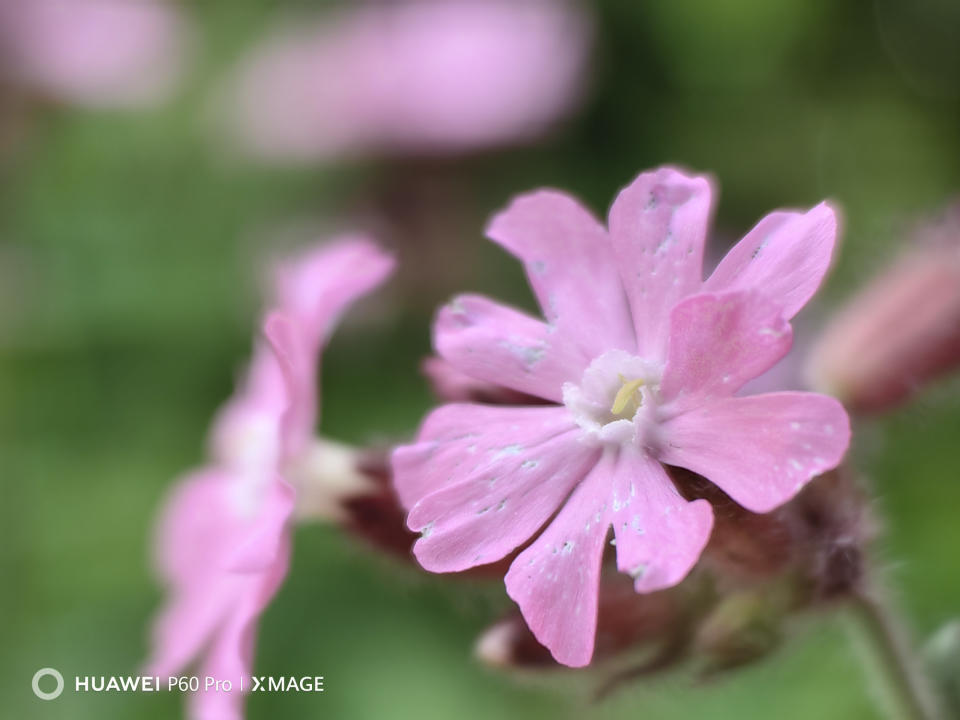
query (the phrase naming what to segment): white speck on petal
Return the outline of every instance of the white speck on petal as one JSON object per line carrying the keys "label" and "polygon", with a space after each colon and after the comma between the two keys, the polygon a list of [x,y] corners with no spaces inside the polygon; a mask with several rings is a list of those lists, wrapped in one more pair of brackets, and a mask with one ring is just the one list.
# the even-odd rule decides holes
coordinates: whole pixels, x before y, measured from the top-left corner
{"label": "white speck on petal", "polygon": [[492,460],[496,461],[505,457],[519,455],[524,449],[522,445],[516,444],[506,446],[501,449],[493,456]]}
{"label": "white speck on petal", "polygon": [[527,346],[521,345],[507,341],[502,341],[499,345],[511,353],[516,357],[525,365],[527,369],[531,369],[537,365],[543,358],[546,352],[547,347],[544,343],[538,346]]}

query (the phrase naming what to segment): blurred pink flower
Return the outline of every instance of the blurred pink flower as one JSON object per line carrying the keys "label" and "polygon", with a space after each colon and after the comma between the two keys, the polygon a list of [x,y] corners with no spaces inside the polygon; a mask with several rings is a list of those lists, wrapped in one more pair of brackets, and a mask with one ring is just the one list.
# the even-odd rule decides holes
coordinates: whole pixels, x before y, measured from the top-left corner
{"label": "blurred pink flower", "polygon": [[192,716],[222,720],[241,717],[240,677],[249,690],[257,619],[279,587],[287,571],[290,552],[289,524],[294,507],[296,465],[307,451],[316,420],[316,367],[321,350],[341,313],[353,301],[379,284],[392,269],[392,259],[367,240],[349,239],[313,251],[279,269],[273,308],[264,324],[268,341],[258,340],[243,385],[218,416],[212,431],[211,463],[186,477],[175,489],[162,514],[157,540],[159,570],[172,595],[156,622],[150,673],[164,677],[179,673],[184,666],[200,658],[202,674],[232,683],[234,693],[200,691],[192,697]]}
{"label": "blurred pink flower", "polygon": [[556,191],[542,191],[519,197],[492,221],[487,234],[523,262],[546,323],[479,296],[460,296],[437,315],[434,346],[443,358],[466,375],[548,401],[551,405],[522,407],[463,404],[444,405],[427,416],[416,443],[393,452],[394,481],[401,501],[409,510],[408,527],[423,534],[413,550],[425,569],[449,573],[497,561],[526,544],[506,574],[507,593],[516,601],[535,636],[562,664],[588,665],[594,651],[600,566],[608,531],[613,526],[618,569],[632,576],[636,592],[650,592],[678,584],[695,564],[710,535],[713,519],[709,502],[683,498],[662,465],[682,466],[709,479],[746,510],[764,513],[790,500],[812,477],[838,466],[850,440],[847,414],[835,399],[810,393],[786,392],[740,397],[735,394],[748,381],[775,365],[789,350],[792,338],[789,321],[814,294],[829,264],[836,235],[835,213],[824,203],[805,213],[779,211],[767,216],[730,251],[707,280],[700,279],[713,192],[707,179],[665,168],[642,174],[618,195],[609,213],[609,232],[573,199]]}
{"label": "blurred pink flower", "polygon": [[951,208],[939,222],[925,226],[918,235],[917,243],[905,251],[881,273],[856,294],[834,317],[817,339],[808,359],[806,372],[812,386],[835,394],[852,409],[859,412],[879,412],[893,408],[932,380],[960,367],[960,204]]}
{"label": "blurred pink flower", "polygon": [[184,21],[173,5],[155,0],[0,0],[0,40],[6,68],[14,81],[59,101],[94,107],[137,107],[157,103],[169,95],[180,73],[186,42]]}
{"label": "blurred pink flower", "polygon": [[579,98],[591,35],[590,21],[581,9],[566,0],[412,0],[363,6],[329,16],[318,25],[289,28],[279,32],[251,54],[240,68],[229,101],[230,120],[240,141],[252,154],[279,161],[306,161],[373,152],[452,152],[531,139],[570,110]]}

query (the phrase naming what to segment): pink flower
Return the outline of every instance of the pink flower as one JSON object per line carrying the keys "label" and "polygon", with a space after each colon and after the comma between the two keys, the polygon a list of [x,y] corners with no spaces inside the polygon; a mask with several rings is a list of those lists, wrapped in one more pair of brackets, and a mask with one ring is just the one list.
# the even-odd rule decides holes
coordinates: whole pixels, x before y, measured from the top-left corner
{"label": "pink flower", "polygon": [[238,72],[230,102],[230,120],[241,143],[256,156],[283,161],[304,161],[375,152],[452,152],[529,139],[572,108],[579,96],[590,36],[589,21],[571,2],[551,0],[417,0],[369,5],[329,16],[320,25],[298,26],[277,33],[247,59]]}
{"label": "pink flower", "polygon": [[175,488],[162,516],[158,534],[158,567],[172,596],[156,622],[150,673],[165,677],[180,672],[184,666],[200,657],[201,674],[232,682],[234,693],[200,691],[192,698],[192,716],[221,720],[241,717],[240,677],[249,690],[257,619],[284,580],[290,554],[290,521],[294,506],[298,466],[307,451],[317,416],[315,377],[318,355],[339,317],[349,304],[379,284],[392,269],[392,260],[368,240],[350,239],[316,249],[279,269],[273,310],[267,317],[264,330],[270,341],[257,340],[251,364],[241,388],[219,414],[212,431],[211,462],[205,467],[192,473]]}
{"label": "pink flower", "polygon": [[960,366],[960,206],[954,206],[939,223],[924,227],[916,244],[907,249],[881,273],[863,288],[835,315],[817,340],[807,362],[806,371],[813,387],[828,390],[857,412],[879,412],[891,409],[904,402],[915,392]]}
{"label": "pink flower", "polygon": [[1,40],[9,68],[18,81],[58,100],[95,107],[129,107],[153,104],[168,96],[180,73],[185,33],[184,23],[174,6],[153,0],[0,0],[0,19],[3,31]]}
{"label": "pink flower", "polygon": [[443,405],[427,416],[414,445],[397,448],[392,458],[397,492],[409,511],[408,527],[422,533],[414,552],[425,569],[446,573],[496,561],[523,546],[506,576],[507,593],[516,601],[535,636],[564,664],[578,667],[590,662],[594,647],[600,565],[608,532],[613,527],[618,569],[633,576],[635,591],[648,592],[676,585],[692,569],[711,532],[712,512],[707,500],[686,501],[671,482],[663,465],[682,466],[706,477],[747,510],[764,513],[791,499],[811,478],[838,465],[849,443],[849,422],[840,403],[811,393],[788,392],[739,397],[737,389],[782,359],[792,343],[789,321],[815,292],[829,264],[836,234],[835,214],[824,203],[805,213],[778,211],[766,217],[730,251],[706,281],[702,280],[702,257],[711,208],[711,186],[707,179],[664,168],[640,175],[611,206],[608,231],[572,198],[557,191],[542,191],[519,197],[489,225],[488,235],[522,261],[546,322],[478,296],[460,296],[438,314],[434,342],[439,355],[468,375],[550,401],[548,406],[513,407],[460,404]]}

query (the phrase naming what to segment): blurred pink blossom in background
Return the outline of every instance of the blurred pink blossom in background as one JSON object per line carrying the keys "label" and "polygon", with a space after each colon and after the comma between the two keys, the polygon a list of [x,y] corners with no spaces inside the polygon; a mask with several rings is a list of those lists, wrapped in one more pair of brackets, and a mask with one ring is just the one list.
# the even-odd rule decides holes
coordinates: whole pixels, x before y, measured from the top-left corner
{"label": "blurred pink blossom in background", "polygon": [[857,412],[878,412],[893,408],[931,381],[960,367],[960,207],[959,203],[949,208],[937,222],[927,223],[916,232],[912,244],[836,313],[818,338],[808,361],[806,371],[812,386],[835,395]]}
{"label": "blurred pink blossom in background", "polygon": [[172,596],[156,622],[149,673],[164,677],[173,676],[200,657],[200,671],[204,675],[232,683],[234,692],[201,691],[192,697],[191,717],[225,720],[241,717],[240,677],[248,678],[252,670],[256,622],[286,576],[290,554],[290,527],[301,464],[310,451],[317,414],[317,366],[320,353],[338,318],[350,304],[382,282],[393,266],[393,260],[368,240],[350,239],[317,249],[279,268],[273,308],[263,326],[269,341],[258,338],[252,362],[240,389],[219,414],[212,431],[211,463],[191,474],[176,487],[162,515],[157,541],[157,565]]}
{"label": "blurred pink blossom in background", "polygon": [[92,107],[140,107],[159,103],[169,96],[179,78],[187,43],[185,22],[174,5],[152,0],[0,0],[0,53],[10,82],[28,87],[34,92],[58,101]]}
{"label": "blurred pink blossom in background", "polygon": [[377,152],[425,153],[459,151],[529,140],[572,109],[580,98],[592,31],[591,22],[579,6],[555,0],[418,0],[365,6],[331,15],[314,25],[285,27],[255,49],[239,68],[228,95],[229,121],[238,140],[251,154],[277,161],[306,161]]}

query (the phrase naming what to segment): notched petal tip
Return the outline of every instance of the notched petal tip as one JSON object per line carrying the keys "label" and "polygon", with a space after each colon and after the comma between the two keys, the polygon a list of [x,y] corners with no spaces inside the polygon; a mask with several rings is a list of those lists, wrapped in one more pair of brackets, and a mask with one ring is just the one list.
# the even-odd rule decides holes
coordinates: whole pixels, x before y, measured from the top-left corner
{"label": "notched petal tip", "polygon": [[639,353],[646,357],[661,359],[665,349],[667,316],[674,305],[684,297],[698,290],[701,286],[703,253],[712,214],[713,186],[706,176],[690,176],[671,166],[641,174],[618,194],[609,211],[609,232],[623,285],[629,300]]}
{"label": "notched petal tip", "polygon": [[635,339],[616,260],[607,230],[594,214],[573,197],[559,191],[547,189],[516,197],[506,209],[495,215],[487,228],[488,237],[523,262],[529,282],[543,315],[565,341],[579,347],[589,359],[612,347],[634,348]]}
{"label": "notched petal tip", "polygon": [[719,186],[710,174],[696,174],[681,167],[668,165],[640,173],[630,183],[620,190],[611,208],[611,222],[615,213],[627,210],[650,212],[664,206],[679,207],[695,199],[701,201],[705,200],[712,205]]}
{"label": "notched petal tip", "polygon": [[[682,553],[678,553],[654,571],[646,571],[634,578],[634,588],[636,592],[644,594],[667,589],[676,586],[686,578],[697,564],[703,551],[710,539],[714,523],[714,515],[712,507],[708,501],[701,499],[690,502],[681,512],[687,516],[682,544],[686,550]],[[618,568],[632,575],[630,569]],[[676,553],[676,545],[670,551]]]}

